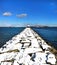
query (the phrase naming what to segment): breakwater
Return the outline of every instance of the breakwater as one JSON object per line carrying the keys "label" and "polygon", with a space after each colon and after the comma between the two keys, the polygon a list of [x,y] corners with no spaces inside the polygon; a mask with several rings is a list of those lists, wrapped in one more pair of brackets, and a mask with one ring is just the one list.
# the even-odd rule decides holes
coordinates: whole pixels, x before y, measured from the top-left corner
{"label": "breakwater", "polygon": [[54,64],[55,65],[56,61],[55,55],[54,54],[50,52],[49,48],[50,48],[52,47],[48,45],[39,35],[30,28],[25,28],[21,33],[15,36],[10,40],[7,42],[6,43],[3,47],[0,48],[0,65],[7,65],[5,64],[10,65],[40,65],[38,64],[43,65],[47,65]]}

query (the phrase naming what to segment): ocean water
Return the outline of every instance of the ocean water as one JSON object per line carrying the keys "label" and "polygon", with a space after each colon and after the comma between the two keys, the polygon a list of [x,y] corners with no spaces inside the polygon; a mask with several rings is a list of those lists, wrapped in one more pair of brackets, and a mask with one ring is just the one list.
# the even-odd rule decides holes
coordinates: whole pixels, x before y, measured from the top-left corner
{"label": "ocean water", "polygon": [[[57,28],[56,27],[48,28],[50,27],[46,28],[31,28],[38,33],[44,40],[47,40],[45,41],[51,44],[49,45],[51,45],[57,49]],[[9,40],[14,36],[21,32],[24,28],[25,27],[0,27],[0,47],[1,47]]]}
{"label": "ocean water", "polygon": [[0,47],[1,47],[9,40],[14,36],[20,33],[24,28],[25,27],[0,27]]}
{"label": "ocean water", "polygon": [[46,42],[52,46],[57,49],[57,27],[49,27],[45,28],[33,28],[33,30],[37,32]]}

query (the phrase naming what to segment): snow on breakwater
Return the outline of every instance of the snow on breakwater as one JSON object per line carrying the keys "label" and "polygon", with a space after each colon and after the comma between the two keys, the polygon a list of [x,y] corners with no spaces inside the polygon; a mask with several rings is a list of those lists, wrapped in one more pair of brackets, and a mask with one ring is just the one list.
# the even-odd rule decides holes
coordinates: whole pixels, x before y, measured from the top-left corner
{"label": "snow on breakwater", "polygon": [[0,65],[47,65],[54,64],[55,65],[56,61],[54,54],[52,54],[49,50],[49,48],[52,48],[48,45],[47,44],[36,32],[35,32],[30,28],[25,28],[21,33],[15,36],[10,40],[7,42],[6,43],[3,47],[0,48]]}

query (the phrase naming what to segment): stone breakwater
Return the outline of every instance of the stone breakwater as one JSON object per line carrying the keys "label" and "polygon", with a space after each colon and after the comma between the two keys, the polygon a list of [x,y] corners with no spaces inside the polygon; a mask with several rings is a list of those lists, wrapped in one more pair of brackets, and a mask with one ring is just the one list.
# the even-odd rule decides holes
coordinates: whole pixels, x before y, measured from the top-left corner
{"label": "stone breakwater", "polygon": [[49,48],[52,48],[48,45],[47,44],[47,43],[35,32],[30,28],[25,28],[21,33],[15,36],[4,45],[0,48],[0,65],[55,65],[56,61],[55,55],[49,51]]}

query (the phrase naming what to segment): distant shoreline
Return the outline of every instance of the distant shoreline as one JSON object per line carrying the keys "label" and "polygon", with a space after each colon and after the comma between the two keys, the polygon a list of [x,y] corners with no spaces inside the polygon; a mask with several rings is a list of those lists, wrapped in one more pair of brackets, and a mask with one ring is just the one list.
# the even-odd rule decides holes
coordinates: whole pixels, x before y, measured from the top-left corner
{"label": "distant shoreline", "polygon": [[[57,26],[38,26],[40,27],[34,26],[29,26],[32,28],[52,28],[52,27],[56,28]],[[14,27],[18,27],[16,26],[0,26],[1,27],[12,27],[10,28]],[[28,27],[26,26],[19,26],[22,27]]]}

